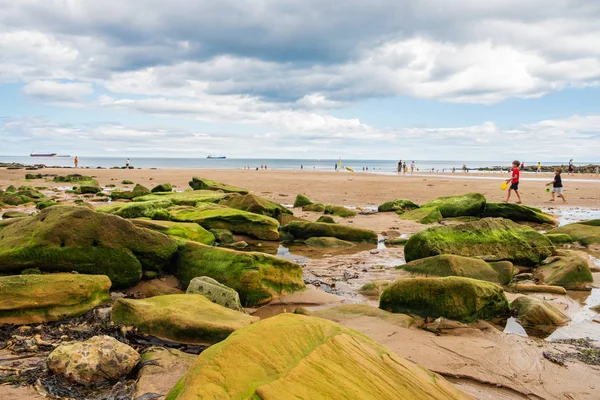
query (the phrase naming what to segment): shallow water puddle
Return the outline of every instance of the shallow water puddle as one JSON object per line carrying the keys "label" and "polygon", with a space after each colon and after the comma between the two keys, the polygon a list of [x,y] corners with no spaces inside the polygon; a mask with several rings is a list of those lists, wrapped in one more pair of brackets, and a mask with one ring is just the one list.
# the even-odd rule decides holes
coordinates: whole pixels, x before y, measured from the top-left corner
{"label": "shallow water puddle", "polygon": [[550,340],[588,338],[596,340],[600,340],[600,323],[594,320],[600,320],[600,314],[590,308],[600,305],[600,289],[592,289],[592,292],[569,292],[568,296],[582,303],[582,307],[572,313],[567,312],[572,321],[565,326],[557,328],[551,335],[545,339]]}
{"label": "shallow water puddle", "polygon": [[512,334],[527,337],[528,335],[526,331],[523,327],[517,320],[517,319],[513,317],[509,317],[507,321],[503,332],[508,334]]}
{"label": "shallow water puddle", "polygon": [[543,208],[542,211],[552,214],[557,216],[559,220],[559,226],[594,219],[600,219],[600,209],[595,209],[575,207],[563,207],[559,208]]}

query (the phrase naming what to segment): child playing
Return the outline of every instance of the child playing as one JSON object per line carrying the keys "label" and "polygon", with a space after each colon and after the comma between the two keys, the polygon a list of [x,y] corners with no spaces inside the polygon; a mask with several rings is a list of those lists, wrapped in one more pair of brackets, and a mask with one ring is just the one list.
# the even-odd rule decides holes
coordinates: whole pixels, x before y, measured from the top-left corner
{"label": "child playing", "polygon": [[548,186],[553,185],[552,192],[552,197],[550,201],[555,201],[555,195],[556,195],[563,200],[563,203],[566,203],[566,199],[563,194],[563,188],[561,175],[562,169],[560,168],[556,168],[555,171],[555,176],[553,181],[546,184],[546,186]]}
{"label": "child playing", "polygon": [[522,204],[522,203],[518,189],[520,174],[519,166],[521,165],[519,161],[516,160],[512,162],[512,174],[511,178],[506,181],[506,184],[511,183],[505,202],[508,203],[511,196],[511,192],[514,190],[516,195],[518,199],[517,204]]}

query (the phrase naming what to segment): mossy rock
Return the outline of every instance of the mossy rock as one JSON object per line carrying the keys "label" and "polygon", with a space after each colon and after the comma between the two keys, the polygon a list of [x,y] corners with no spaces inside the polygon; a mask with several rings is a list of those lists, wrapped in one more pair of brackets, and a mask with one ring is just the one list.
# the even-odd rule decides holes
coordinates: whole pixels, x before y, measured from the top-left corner
{"label": "mossy rock", "polygon": [[321,204],[314,204],[312,203],[304,206],[302,206],[302,210],[304,211],[317,212],[325,212],[325,205]]}
{"label": "mossy rock", "polygon": [[320,217],[316,220],[316,222],[323,223],[329,223],[334,224],[336,223],[334,219],[331,216],[325,215]]}
{"label": "mossy rock", "polygon": [[573,239],[570,235],[563,233],[548,233],[544,235],[555,245],[568,244],[573,243]]}
{"label": "mossy rock", "polygon": [[575,251],[560,250],[556,252],[556,256],[552,257],[547,264],[535,269],[534,277],[547,285],[561,286],[567,289],[579,289],[587,287],[593,281],[593,277],[587,259]]}
{"label": "mossy rock", "polygon": [[[96,208],[100,212],[105,212],[117,215],[123,218],[147,218],[163,220],[166,218],[156,218],[157,212],[168,208],[172,206],[171,201],[164,199],[166,200],[157,200],[142,202],[119,203],[120,204]],[[167,220],[170,218],[167,215]],[[168,212],[165,213],[169,216]]]}
{"label": "mossy rock", "polygon": [[41,201],[36,203],[36,209],[41,210],[53,206],[61,204],[57,202],[52,200],[47,200],[45,201]]}
{"label": "mossy rock", "polygon": [[239,295],[235,290],[220,283],[214,279],[206,276],[198,277],[192,279],[186,291],[187,294],[199,294],[204,296],[209,300],[224,307],[237,311],[244,312],[240,300]]}
{"label": "mossy rock", "polygon": [[414,274],[443,277],[450,276],[455,276],[471,278],[500,284],[508,284],[512,279],[512,274],[508,280],[507,277],[501,277],[499,273],[487,263],[480,259],[445,254],[445,255],[432,256],[412,261],[398,267],[399,268]]}
{"label": "mossy rock", "polygon": [[85,274],[96,274],[107,275],[115,288],[132,286],[139,281],[143,269],[159,271],[169,265],[172,257],[177,250],[177,242],[168,236],[146,229],[138,228],[128,221],[119,217],[95,212],[87,207],[67,206],[53,206],[45,209],[32,217],[20,219],[0,231],[0,273],[14,273],[30,267],[36,267],[45,272],[66,272],[75,271]]}
{"label": "mossy rock", "polygon": [[205,345],[212,345],[223,340],[236,330],[256,322],[258,318],[215,304],[200,294],[171,294],[136,300],[132,299],[119,299],[114,303],[111,314],[111,318],[114,323],[127,326],[135,326],[139,332],[176,342]]}
{"label": "mossy rock", "polygon": [[84,194],[96,194],[100,192],[101,192],[102,189],[96,186],[90,186],[84,185],[86,186],[80,186],[77,190],[79,193]]}
{"label": "mossy rock", "polygon": [[21,187],[16,193],[16,195],[20,196],[24,196],[33,200],[37,200],[45,198],[46,196],[42,193],[35,189],[31,188],[25,188]]}
{"label": "mossy rock", "polygon": [[27,217],[30,215],[20,211],[7,211],[2,214],[2,218],[5,219],[22,218]]}
{"label": "mossy rock", "polygon": [[270,217],[219,205],[207,204],[203,204],[194,208],[188,207],[173,207],[169,209],[171,220],[183,222],[195,222],[207,229],[226,229],[235,233],[248,235],[258,239],[275,241],[279,239],[279,221]]}
{"label": "mossy rock", "polygon": [[157,231],[169,236],[180,238],[208,245],[212,245],[215,241],[215,237],[212,233],[195,223],[188,223],[168,221],[157,221],[137,220],[135,219],[131,221],[137,226]]}
{"label": "mossy rock", "polygon": [[329,205],[325,205],[324,213],[329,215],[333,215],[345,218],[356,216],[356,212],[352,210],[342,206],[331,205],[327,204]]}
{"label": "mossy rock", "polygon": [[[408,315],[402,314],[391,313],[366,304],[345,304],[337,306],[307,313],[307,315],[313,316],[330,320],[336,322],[348,321],[349,319],[366,317],[375,318],[403,328],[410,328],[415,322],[414,318]],[[390,284],[392,282],[386,282]]]}
{"label": "mossy rock", "polygon": [[332,237],[343,240],[353,242],[360,242],[377,243],[378,239],[376,233],[370,230],[343,225],[314,222],[292,222],[281,228],[292,235],[297,239],[305,240],[314,237]]}
{"label": "mossy rock", "polygon": [[4,192],[0,197],[0,204],[4,203],[4,204],[12,206],[17,206],[22,205],[33,202],[35,200],[26,196],[20,195],[15,194],[17,193],[11,192]]}
{"label": "mossy rock", "polygon": [[152,194],[153,193],[162,192],[172,192],[173,190],[173,188],[171,184],[169,183],[162,183],[164,184],[160,184],[151,189]]}
{"label": "mossy rock", "polygon": [[21,275],[40,275],[43,273],[37,268],[28,268],[21,271]]}
{"label": "mossy rock", "polygon": [[550,214],[542,212],[540,209],[532,207],[511,203],[486,203],[483,212],[479,215],[482,217],[493,217],[504,218],[519,222],[523,221],[528,222],[532,222],[542,224],[558,225],[558,221],[556,217]]}
{"label": "mossy rock", "polygon": [[194,277],[208,276],[233,289],[239,293],[242,304],[247,307],[265,303],[285,294],[305,289],[302,274],[302,269],[298,264],[262,253],[244,252],[203,245],[191,242],[184,242],[181,246],[177,259],[176,272],[185,288]]}
{"label": "mossy rock", "polygon": [[378,208],[378,212],[395,212],[400,215],[407,211],[413,210],[419,208],[419,206],[413,202],[409,200],[401,199],[396,200],[392,201],[381,204]]}
{"label": "mossy rock", "polygon": [[103,275],[90,275],[62,273],[41,275],[37,274],[31,274],[0,277],[0,325],[7,324],[24,324],[41,323],[60,320],[66,317],[76,317],[84,314],[92,308],[110,301],[109,289],[111,285],[109,278]]}
{"label": "mossy rock", "polygon": [[579,224],[580,224],[588,226],[593,226],[600,227],[600,219],[592,219],[594,220],[590,220],[579,222]]}
{"label": "mossy rock", "polygon": [[221,191],[227,193],[236,193],[244,195],[249,193],[248,190],[230,185],[215,181],[197,177],[193,177],[189,183],[190,187],[194,190],[204,190]]}
{"label": "mossy rock", "polygon": [[266,199],[250,194],[241,196],[237,196],[224,200],[219,203],[228,207],[271,217],[277,219],[284,214],[293,214],[292,211],[281,205]]}
{"label": "mossy rock", "polygon": [[110,194],[111,199],[115,200],[118,199],[128,199],[130,200],[139,197],[147,195],[151,193],[149,189],[139,184],[136,184],[132,191],[113,190]]}
{"label": "mossy rock", "polygon": [[32,174],[28,173],[25,175],[25,179],[27,180],[42,179],[44,179],[43,178],[42,174]]}
{"label": "mossy rock", "polygon": [[158,192],[143,196],[134,199],[135,202],[141,202],[159,200],[168,200],[174,205],[190,206],[194,207],[202,203],[218,203],[223,200],[233,198],[240,195],[233,193],[227,193],[205,190],[192,191],[191,189],[183,192]]}
{"label": "mossy rock", "polygon": [[221,244],[230,244],[234,242],[234,238],[232,232],[226,229],[212,229],[208,232],[211,232],[214,236],[216,241]]}
{"label": "mossy rock", "polygon": [[397,237],[395,238],[386,239],[385,241],[385,245],[388,246],[404,246],[408,240],[410,238],[400,237]]}
{"label": "mossy rock", "polygon": [[486,218],[479,221],[456,225],[428,228],[411,236],[405,246],[405,260],[410,261],[435,255],[450,254],[479,258],[489,261],[510,261],[518,265],[533,266],[538,265],[554,251],[554,247],[548,238],[532,229],[505,219]]}
{"label": "mossy rock", "polygon": [[348,241],[341,240],[333,237],[311,237],[305,241],[305,244],[311,247],[326,248],[350,248],[357,246],[353,243]]}
{"label": "mossy rock", "polygon": [[53,182],[62,183],[75,183],[87,181],[94,181],[94,178],[87,176],[79,174],[69,174],[65,176],[57,176],[53,178]]}
{"label": "mossy rock", "polygon": [[568,234],[575,241],[585,246],[588,246],[594,244],[600,244],[600,226],[594,225],[593,221],[585,223],[575,223],[566,225],[550,230],[547,234]]}
{"label": "mossy rock", "polygon": [[566,288],[559,286],[544,285],[530,284],[525,284],[516,282],[511,284],[507,287],[507,291],[518,293],[549,293],[563,295],[567,294]]}
{"label": "mossy rock", "polygon": [[377,297],[378,299],[381,294],[388,286],[393,283],[389,281],[380,280],[376,280],[369,283],[364,284],[360,289],[360,293],[366,296]]}
{"label": "mossy rock", "polygon": [[17,188],[13,185],[9,185],[5,190],[6,193],[15,193],[17,190]]}
{"label": "mossy rock", "polygon": [[423,208],[432,207],[437,207],[444,218],[449,218],[463,216],[477,216],[484,210],[486,203],[485,197],[479,193],[469,193],[467,194],[459,195],[455,196],[441,197],[426,203],[422,205]]}
{"label": "mossy rock", "polygon": [[416,278],[400,279],[396,281],[383,292],[380,298],[380,308],[387,311],[399,313],[414,314],[424,317],[436,318],[440,317],[467,322],[483,319],[488,319],[505,315],[508,311],[508,303],[501,287],[492,283],[463,277],[445,277],[441,278]]}
{"label": "mossy rock", "polygon": [[127,185],[132,185],[136,183],[130,180],[124,180],[120,182],[122,183],[120,184]]}
{"label": "mossy rock", "polygon": [[422,224],[430,224],[442,221],[442,215],[438,207],[423,207],[405,212],[400,215],[400,219],[407,220],[412,220],[418,222]]}
{"label": "mossy rock", "polygon": [[516,299],[511,303],[511,307],[517,310],[518,315],[518,319],[521,324],[525,326],[558,326],[563,325],[570,321],[570,318],[548,302],[534,297],[522,296]]}
{"label": "mossy rock", "polygon": [[301,194],[297,194],[296,198],[293,205],[295,207],[302,207],[308,205],[313,204],[313,202],[305,196]]}
{"label": "mossy rock", "polygon": [[355,399],[417,399],[446,400],[472,399],[461,392],[443,378],[394,354],[388,349],[360,333],[328,320],[302,315],[280,314],[239,330],[220,343],[202,352],[188,372],[167,395],[166,400],[207,399],[281,399],[283,394],[289,394],[293,397],[315,400],[333,399],[340,398],[340,394],[348,394]]}
{"label": "mossy rock", "polygon": [[518,267],[517,269],[512,262],[508,261],[496,261],[487,263],[497,272],[499,277],[500,283],[504,285],[508,285],[513,279],[515,275],[519,273]]}

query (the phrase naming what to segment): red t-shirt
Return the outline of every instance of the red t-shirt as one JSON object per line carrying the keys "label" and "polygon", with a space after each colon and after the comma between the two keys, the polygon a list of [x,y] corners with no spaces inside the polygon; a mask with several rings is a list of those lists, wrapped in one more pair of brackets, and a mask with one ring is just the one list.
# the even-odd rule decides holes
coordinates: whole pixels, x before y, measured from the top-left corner
{"label": "red t-shirt", "polygon": [[519,182],[520,172],[519,168],[514,168],[512,171],[512,183],[517,183]]}

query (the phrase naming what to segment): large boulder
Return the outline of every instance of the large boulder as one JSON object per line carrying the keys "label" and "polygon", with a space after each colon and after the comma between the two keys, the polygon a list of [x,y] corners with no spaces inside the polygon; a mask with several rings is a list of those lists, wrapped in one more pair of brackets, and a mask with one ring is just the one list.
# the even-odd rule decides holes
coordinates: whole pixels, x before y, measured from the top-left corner
{"label": "large boulder", "polygon": [[511,303],[511,307],[517,310],[519,322],[525,326],[539,326],[562,325],[570,321],[570,318],[564,314],[550,303],[544,300],[529,296],[520,296]]}
{"label": "large boulder", "polygon": [[162,216],[166,214],[168,219],[168,213],[164,210],[173,204],[168,200],[152,200],[154,201],[121,203],[114,205],[102,206],[95,209],[98,211],[117,215],[123,218],[141,218],[164,219]]}
{"label": "large boulder", "polygon": [[191,190],[180,192],[155,192],[151,194],[135,198],[133,201],[138,202],[143,202],[155,200],[168,200],[174,205],[182,205],[194,207],[202,203],[217,203],[225,199],[233,198],[239,196],[238,194],[226,193],[207,190],[199,190],[195,191]]}
{"label": "large boulder", "polygon": [[296,198],[293,205],[295,207],[301,207],[312,204],[314,203],[307,197],[301,194],[297,194]]}
{"label": "large boulder", "polygon": [[428,228],[411,236],[405,246],[405,259],[409,261],[436,255],[449,254],[481,258],[487,261],[496,261],[507,260],[519,265],[533,266],[538,265],[554,251],[554,246],[545,236],[530,228],[505,219],[486,218],[478,221],[455,225]]}
{"label": "large boulder", "polygon": [[422,207],[416,209],[410,210],[400,214],[400,219],[406,220],[410,220],[418,222],[424,224],[429,224],[439,222],[443,219],[442,215],[438,207]]}
{"label": "large boulder", "polygon": [[220,342],[236,330],[257,321],[259,317],[253,317],[216,304],[199,294],[173,294],[135,300],[131,299],[119,299],[114,303],[111,313],[111,318],[114,323],[127,326],[135,326],[139,332],[175,342],[205,345],[210,345]]}
{"label": "large boulder", "polygon": [[7,323],[14,324],[23,324],[40,323],[59,320],[65,317],[75,317],[84,314],[92,308],[110,301],[109,291],[111,284],[109,278],[103,275],[63,274],[33,275],[0,276],[0,325]]}
{"label": "large boulder", "polygon": [[509,219],[515,221],[521,221],[545,224],[558,225],[558,221],[556,217],[550,214],[542,212],[540,209],[532,207],[511,203],[486,203],[483,212],[479,215],[482,217],[496,217]]}
{"label": "large boulder", "polygon": [[269,200],[250,194],[242,196],[236,196],[229,199],[223,200],[219,203],[228,207],[254,213],[268,216],[277,219],[284,214],[293,214],[292,211],[281,205]]}
{"label": "large boulder", "polygon": [[413,210],[419,208],[419,206],[413,202],[409,200],[401,199],[396,200],[392,201],[381,204],[378,208],[378,212],[389,212],[394,211],[400,215],[407,211]]}
{"label": "large boulder", "polygon": [[567,234],[574,240],[585,246],[596,244],[600,244],[600,225],[595,225],[595,221],[600,221],[599,219],[586,222],[569,224],[553,229],[547,233],[552,234]]}
{"label": "large boulder", "polygon": [[534,277],[547,285],[561,286],[567,289],[581,289],[586,288],[589,284],[593,282],[593,278],[588,261],[583,255],[575,251],[562,250],[557,252],[555,256],[548,260],[546,264],[536,269]]}
{"label": "large boulder", "polygon": [[77,383],[83,384],[100,383],[110,381],[115,381],[129,374],[138,363],[141,356],[131,347],[109,336],[95,336],[86,341],[69,344],[64,344],[56,348],[49,356],[47,362],[48,368],[54,373]]}
{"label": "large boulder", "polygon": [[297,239],[308,239],[312,237],[332,237],[343,240],[354,242],[360,242],[377,243],[378,238],[376,233],[370,230],[348,226],[347,225],[311,222],[292,221],[281,229],[291,234]]}
{"label": "large boulder", "polygon": [[508,276],[505,274],[501,275],[488,263],[480,259],[465,257],[454,255],[439,255],[411,261],[398,267],[409,272],[422,275],[443,277],[448,276],[458,276],[482,280],[499,284],[508,284],[512,279],[514,272]]}
{"label": "large boulder", "polygon": [[151,192],[149,189],[140,184],[136,184],[134,188],[130,191],[125,191],[117,189],[111,191],[110,196],[112,200],[121,199],[132,199],[150,194]]}
{"label": "large boulder", "polygon": [[413,278],[399,279],[385,289],[380,298],[380,308],[387,311],[398,313],[415,314],[425,317],[437,318],[441,317],[468,322],[480,319],[488,319],[508,313],[508,302],[501,287],[492,283],[463,277],[445,277],[443,278]]}
{"label": "large boulder", "polygon": [[17,211],[13,210],[14,211],[8,210],[10,211],[7,211],[2,214],[2,218],[4,219],[21,218],[29,216],[30,215],[21,211]]}
{"label": "large boulder", "polygon": [[152,221],[135,219],[131,221],[137,226],[157,231],[172,237],[184,239],[209,245],[213,244],[215,240],[215,236],[201,226],[196,223],[191,223],[167,221]]}
{"label": "large boulder", "polygon": [[286,398],[323,399],[335,399],[341,396],[356,399],[414,399],[447,400],[472,399],[441,377],[396,355],[386,348],[362,334],[325,319],[291,314],[281,314],[237,331],[221,343],[202,352],[190,370],[173,388],[167,396],[167,400],[204,399],[259,399],[269,400]]}
{"label": "large boulder", "polygon": [[248,235],[263,240],[272,240],[274,241],[279,239],[279,221],[270,217],[249,212],[235,209],[220,205],[208,204],[203,204],[194,208],[190,207],[174,207],[169,210],[172,221],[189,222],[195,222],[207,229],[226,229],[235,233]]}
{"label": "large boulder", "polygon": [[199,294],[204,296],[211,301],[224,307],[237,311],[243,311],[240,300],[239,295],[235,290],[220,283],[214,279],[206,276],[192,278],[186,292],[188,294]]}
{"label": "large boulder", "polygon": [[186,242],[181,247],[177,260],[177,273],[185,287],[189,284],[194,277],[208,276],[233,289],[239,293],[241,301],[244,306],[252,306],[268,302],[282,295],[305,289],[301,268],[298,264],[262,253],[244,252],[202,245],[197,243]]}
{"label": "large boulder", "polygon": [[432,207],[437,207],[444,218],[448,218],[464,216],[477,216],[483,211],[486,204],[486,200],[484,196],[478,193],[470,193],[454,196],[442,197],[435,199],[422,205],[423,208]]}
{"label": "large boulder", "polygon": [[35,267],[47,272],[68,272],[75,271],[85,274],[98,274],[107,275],[115,288],[134,286],[139,280],[143,270],[160,271],[171,264],[171,260],[177,249],[177,243],[175,239],[154,231],[137,227],[129,221],[116,216],[96,212],[86,207],[66,206],[55,206],[43,210],[37,215],[27,218],[17,219],[15,223],[5,227],[0,231],[0,273],[10,273],[19,272],[23,269]]}
{"label": "large boulder", "polygon": [[189,183],[190,187],[194,190],[206,190],[221,191],[225,193],[238,193],[244,195],[249,193],[248,190],[237,187],[219,182],[202,178],[194,177]]}
{"label": "large boulder", "polygon": [[173,188],[171,184],[169,183],[162,183],[164,184],[160,184],[151,189],[152,194],[153,193],[162,192],[172,192],[173,190]]}

